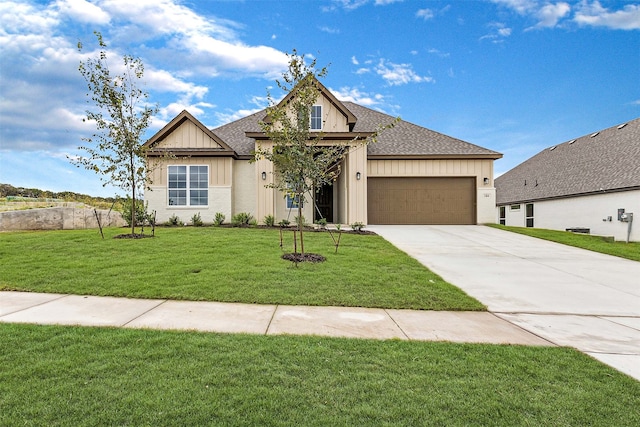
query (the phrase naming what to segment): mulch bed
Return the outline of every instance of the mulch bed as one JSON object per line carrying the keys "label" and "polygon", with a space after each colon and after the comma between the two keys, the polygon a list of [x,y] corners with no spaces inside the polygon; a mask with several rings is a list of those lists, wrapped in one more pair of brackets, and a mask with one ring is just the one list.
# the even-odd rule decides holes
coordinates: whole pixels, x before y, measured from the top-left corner
{"label": "mulch bed", "polygon": [[323,262],[327,259],[323,256],[318,254],[308,253],[303,254],[299,253],[290,253],[282,255],[282,259],[288,260],[295,263],[306,262],[316,263]]}
{"label": "mulch bed", "polygon": [[114,239],[135,239],[150,238],[155,236],[148,234],[137,234],[139,233],[133,234],[130,233],[126,234],[122,234],[114,236]]}

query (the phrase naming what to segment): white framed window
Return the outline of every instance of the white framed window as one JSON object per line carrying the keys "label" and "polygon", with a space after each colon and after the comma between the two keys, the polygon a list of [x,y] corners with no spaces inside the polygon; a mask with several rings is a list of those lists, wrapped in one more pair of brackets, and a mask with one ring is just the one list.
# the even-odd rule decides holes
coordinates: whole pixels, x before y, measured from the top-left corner
{"label": "white framed window", "polygon": [[207,165],[172,165],[168,167],[168,197],[170,206],[208,206],[208,187],[209,177]]}
{"label": "white framed window", "polygon": [[320,105],[315,105],[311,107],[310,129],[313,130],[322,130],[322,106]]}
{"label": "white framed window", "polygon": [[513,204],[515,205],[510,205],[510,210],[512,211],[516,211],[520,210],[520,204]]}

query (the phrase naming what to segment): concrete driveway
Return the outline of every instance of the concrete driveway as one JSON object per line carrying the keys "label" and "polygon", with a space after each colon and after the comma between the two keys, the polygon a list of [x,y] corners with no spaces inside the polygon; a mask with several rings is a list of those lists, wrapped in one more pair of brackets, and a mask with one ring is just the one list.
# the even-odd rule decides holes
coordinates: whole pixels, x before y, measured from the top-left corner
{"label": "concrete driveway", "polygon": [[367,228],[377,233],[450,282],[488,306],[489,310],[502,318],[558,345],[574,347],[640,380],[640,263],[549,242],[484,226],[372,226]]}

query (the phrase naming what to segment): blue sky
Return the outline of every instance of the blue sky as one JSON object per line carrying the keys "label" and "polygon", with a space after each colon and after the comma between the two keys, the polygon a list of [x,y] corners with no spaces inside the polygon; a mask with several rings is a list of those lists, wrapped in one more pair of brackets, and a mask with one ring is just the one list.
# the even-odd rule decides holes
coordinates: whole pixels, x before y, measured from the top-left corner
{"label": "blue sky", "polygon": [[[209,127],[215,127],[266,107],[266,92],[286,67],[286,53],[294,50],[317,59],[319,66],[329,65],[329,74],[322,82],[339,97],[505,154],[495,165],[496,176],[507,171],[542,149],[640,116],[640,2],[507,0],[465,1],[370,0],[258,1],[103,0],[11,1],[0,1],[0,183],[105,196],[124,193],[109,186],[103,187],[99,176],[71,165],[66,157],[80,154],[81,137],[92,135],[93,128],[81,120],[87,107],[86,86],[78,70],[79,61],[96,53],[94,30],[102,32],[109,49],[109,62],[114,69],[125,53],[140,57],[145,64],[145,88],[161,109],[148,133],[149,137],[185,108]],[[82,53],[75,48],[79,40],[86,46]]]}

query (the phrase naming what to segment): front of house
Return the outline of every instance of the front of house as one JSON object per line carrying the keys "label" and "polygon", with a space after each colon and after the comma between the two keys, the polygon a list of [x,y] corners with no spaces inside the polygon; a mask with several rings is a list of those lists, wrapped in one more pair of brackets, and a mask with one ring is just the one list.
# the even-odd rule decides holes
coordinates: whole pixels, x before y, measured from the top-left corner
{"label": "front of house", "polygon": [[[348,151],[340,166],[341,173],[332,185],[317,189],[303,208],[303,215],[308,223],[324,217],[328,223],[352,224],[359,221],[365,224],[473,224],[495,222],[495,190],[493,183],[493,162],[502,154],[403,121],[384,131],[375,142],[366,146],[358,142],[376,131],[378,126],[393,123],[393,117],[350,102],[342,102],[320,84],[320,95],[312,109],[311,134],[322,134],[322,144],[347,144]],[[237,213],[248,212],[260,223],[269,214],[278,222],[285,219],[293,222],[298,210],[295,201],[269,186],[274,178],[273,164],[264,159],[254,160],[254,151],[261,147],[268,149],[272,144],[261,130],[259,123],[267,118],[265,110],[211,130],[184,110],[146,143],[150,167],[150,190],[144,194],[150,210],[156,211],[157,222],[164,222],[174,215],[186,222],[198,212],[205,223],[212,223],[216,213],[223,213],[228,221]]]}
{"label": "front of house", "polygon": [[[640,217],[640,118],[582,136],[547,148],[496,179],[498,221],[503,225],[577,231],[596,235],[611,236],[620,241],[640,241],[640,228],[637,223]],[[634,225],[633,213],[637,216]]]}

